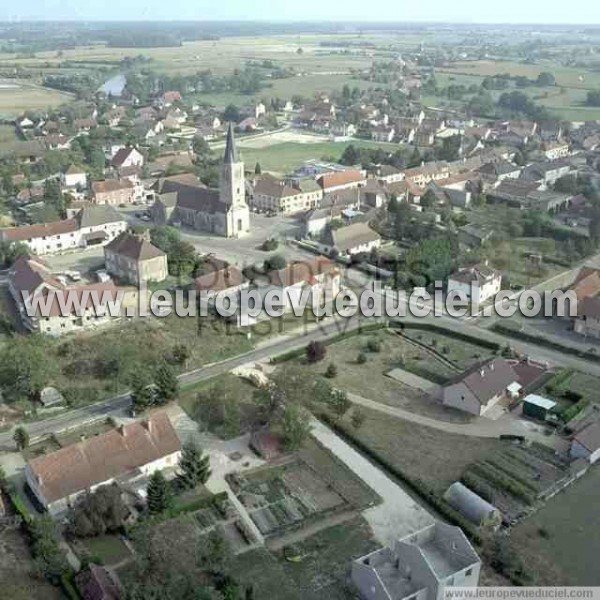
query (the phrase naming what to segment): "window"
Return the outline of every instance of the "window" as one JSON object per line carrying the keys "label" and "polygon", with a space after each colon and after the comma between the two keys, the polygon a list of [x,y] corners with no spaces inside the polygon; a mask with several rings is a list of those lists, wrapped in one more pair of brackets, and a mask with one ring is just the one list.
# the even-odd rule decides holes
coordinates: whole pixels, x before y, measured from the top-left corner
{"label": "window", "polygon": [[469,577],[472,573],[472,568],[470,568],[465,571],[465,576]]}

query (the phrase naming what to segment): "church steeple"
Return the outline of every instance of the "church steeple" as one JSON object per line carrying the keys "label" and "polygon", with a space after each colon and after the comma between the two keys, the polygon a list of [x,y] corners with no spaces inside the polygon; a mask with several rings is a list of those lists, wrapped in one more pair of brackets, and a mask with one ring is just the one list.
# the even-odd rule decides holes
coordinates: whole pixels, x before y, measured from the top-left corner
{"label": "church steeple", "polygon": [[239,162],[239,158],[236,147],[235,142],[233,126],[233,122],[230,122],[228,128],[225,151],[224,156],[223,163],[235,163]]}

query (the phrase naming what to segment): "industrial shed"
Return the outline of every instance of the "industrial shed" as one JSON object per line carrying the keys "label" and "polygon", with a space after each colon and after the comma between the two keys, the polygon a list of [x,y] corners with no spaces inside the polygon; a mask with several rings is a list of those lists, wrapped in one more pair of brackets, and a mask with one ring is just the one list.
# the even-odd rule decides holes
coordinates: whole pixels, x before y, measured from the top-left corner
{"label": "industrial shed", "polygon": [[460,482],[454,482],[447,490],[444,495],[444,500],[453,508],[469,521],[478,526],[487,526],[498,527],[501,523],[502,517],[499,510]]}

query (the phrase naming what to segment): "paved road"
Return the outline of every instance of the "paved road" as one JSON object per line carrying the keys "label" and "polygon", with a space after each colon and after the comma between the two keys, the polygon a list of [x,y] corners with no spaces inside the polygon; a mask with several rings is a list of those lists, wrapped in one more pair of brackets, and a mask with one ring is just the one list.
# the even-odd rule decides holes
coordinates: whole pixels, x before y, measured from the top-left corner
{"label": "paved road", "polygon": [[418,505],[408,493],[368,460],[317,419],[313,419],[312,426],[312,435],[324,446],[329,450],[382,498],[382,503],[375,507],[369,508],[362,512],[363,517],[368,521],[375,537],[382,545],[391,545],[394,541],[428,525],[433,522],[433,518],[422,506]]}
{"label": "paved road", "polygon": [[[351,331],[366,323],[364,319],[353,318],[345,320],[329,320],[319,325],[313,324],[307,327],[306,331],[299,332],[293,337],[286,336],[278,337],[261,345],[252,351],[215,363],[204,366],[181,375],[178,379],[182,385],[191,385],[211,378],[248,363],[266,359],[270,357],[303,347],[310,341],[320,339],[326,339],[344,331]],[[50,433],[64,430],[75,427],[84,422],[105,416],[122,416],[126,414],[132,403],[128,392],[107,400],[84,407],[66,412],[57,416],[32,423],[26,426],[32,440]],[[12,431],[0,433],[0,447],[13,448]]]}

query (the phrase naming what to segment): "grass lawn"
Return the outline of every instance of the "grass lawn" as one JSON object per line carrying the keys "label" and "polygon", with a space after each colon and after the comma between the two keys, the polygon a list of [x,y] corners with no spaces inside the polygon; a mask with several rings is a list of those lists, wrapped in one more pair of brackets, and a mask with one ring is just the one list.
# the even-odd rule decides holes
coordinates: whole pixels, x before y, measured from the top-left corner
{"label": "grass lawn", "polygon": [[[435,358],[424,349],[410,343],[402,337],[392,332],[383,331],[353,336],[327,346],[327,354],[322,362],[310,365],[302,358],[294,359],[282,364],[277,368],[284,372],[288,369],[298,371],[299,376],[312,378],[323,376],[329,364],[334,363],[337,368],[336,378],[325,380],[333,386],[378,402],[404,408],[419,413],[452,421],[465,422],[465,417],[457,411],[449,410],[426,396],[422,392],[385,375],[393,368],[402,368],[429,379],[451,378],[458,370]],[[467,343],[464,350],[460,350],[459,345],[452,338],[436,335],[438,348],[448,346],[464,364],[476,362],[476,355],[483,356],[490,352],[480,347],[473,347],[472,360],[467,359],[472,350]],[[368,352],[367,344],[370,339],[379,340],[380,352]],[[359,364],[357,358],[360,353],[364,353],[368,360],[363,364]],[[410,335],[431,336],[424,332],[410,331]]]}
{"label": "grass lawn", "polygon": [[[374,450],[392,464],[413,479],[420,479],[441,495],[450,484],[459,479],[465,469],[469,464],[495,452],[502,448],[503,444],[498,440],[463,436],[429,428],[368,409],[361,409],[366,417],[364,422],[358,430],[352,429],[353,434],[363,443]],[[344,423],[347,427],[352,428],[347,415]]]}
{"label": "grass lawn", "polygon": [[600,492],[600,470],[597,466],[593,468],[581,479],[553,498],[534,515],[512,529],[511,536],[514,549],[526,563],[536,585],[565,585],[596,586],[600,584],[600,577],[595,558],[600,552],[600,536],[594,533],[600,531],[600,511],[598,511],[598,499]]}
{"label": "grass lawn", "polygon": [[270,171],[278,173],[288,173],[305,161],[311,159],[324,159],[338,161],[346,148],[351,144],[356,147],[371,148],[383,148],[392,151],[398,149],[399,145],[389,144],[380,144],[366,140],[353,140],[349,142],[327,142],[305,143],[284,142],[261,148],[242,148],[241,154],[246,164],[253,165],[258,161],[264,171]]}
{"label": "grass lawn", "polygon": [[109,565],[116,564],[126,559],[131,557],[130,551],[121,539],[116,535],[103,535],[93,538],[85,539],[83,543],[92,558],[97,558],[103,565]]}
{"label": "grass lawn", "polygon": [[286,561],[283,551],[274,555],[263,549],[254,550],[237,556],[231,564],[232,571],[243,585],[254,585],[255,598],[268,598],[272,600],[333,600],[349,599],[356,597],[345,587],[350,561],[374,550],[379,546],[372,540],[368,524],[359,516],[349,521],[326,529],[299,543],[294,545],[294,555],[302,558],[297,562]]}

